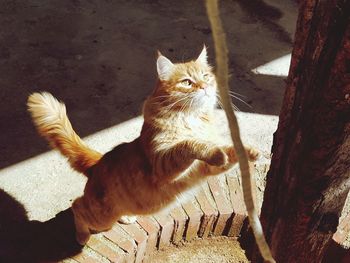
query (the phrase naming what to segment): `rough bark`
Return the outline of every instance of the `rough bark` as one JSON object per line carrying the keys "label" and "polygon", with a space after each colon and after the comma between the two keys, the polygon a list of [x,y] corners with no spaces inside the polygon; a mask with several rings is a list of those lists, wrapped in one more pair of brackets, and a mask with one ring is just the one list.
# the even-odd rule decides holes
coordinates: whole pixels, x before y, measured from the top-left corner
{"label": "rough bark", "polygon": [[[290,70],[278,128],[274,135],[272,164],[267,176],[267,183],[261,217],[265,234],[277,262],[321,262],[326,247],[337,227],[340,214],[350,187],[350,24],[350,1],[345,0],[309,1],[301,1]],[[254,262],[262,261],[255,252]]]}

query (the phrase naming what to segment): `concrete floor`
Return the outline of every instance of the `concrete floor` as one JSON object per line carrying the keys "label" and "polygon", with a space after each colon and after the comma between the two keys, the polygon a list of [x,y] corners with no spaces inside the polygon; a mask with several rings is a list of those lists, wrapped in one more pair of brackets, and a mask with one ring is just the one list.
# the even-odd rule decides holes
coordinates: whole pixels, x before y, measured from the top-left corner
{"label": "concrete floor", "polygon": [[[86,179],[78,175],[73,175],[65,160],[55,152],[39,155],[50,150],[45,142],[37,133],[26,110],[26,97],[34,91],[47,90],[66,103],[70,119],[76,131],[83,137],[90,136],[93,145],[103,152],[108,150],[119,142],[136,137],[140,127],[140,120],[118,126],[139,116],[143,100],[152,90],[156,80],[155,55],[157,48],[175,62],[196,58],[204,42],[209,48],[209,60],[213,62],[213,46],[210,29],[202,1],[177,1],[175,5],[165,1],[47,1],[27,1],[0,1],[0,21],[3,26],[0,35],[0,118],[1,122],[0,151],[0,188],[24,204],[30,219],[46,220],[70,205],[71,200],[81,193]],[[291,53],[292,36],[296,18],[296,4],[292,1],[243,1],[222,1],[222,17],[226,28],[230,55],[231,89],[241,94],[250,108],[235,98],[234,103],[244,112],[274,116],[278,115],[284,89],[283,75],[274,73],[275,69],[288,71],[288,61],[277,65],[266,64],[264,75],[252,73],[253,69]],[[257,139],[257,143],[270,145],[273,132],[276,126],[276,117],[270,119],[268,128],[255,125],[258,115],[243,123],[243,135]]]}
{"label": "concrete floor", "polygon": [[[56,153],[49,150],[45,141],[38,136],[26,111],[26,98],[34,91],[47,90],[66,103],[69,115],[74,128],[83,137],[88,137],[88,142],[99,150],[106,151],[121,141],[133,139],[139,131],[141,121],[138,117],[143,101],[152,90],[156,79],[155,57],[157,48],[175,62],[191,59],[198,55],[204,42],[209,48],[209,60],[213,62],[213,45],[210,28],[202,0],[156,1],[151,0],[87,1],[18,1],[2,0],[0,4],[0,22],[2,26],[0,33],[0,146],[0,218],[7,218],[0,221],[0,225],[13,220],[46,220],[70,206],[72,199],[80,194],[85,182],[84,178],[71,171],[65,160]],[[221,9],[228,40],[232,91],[238,92],[250,107],[234,99],[234,103],[243,111],[240,116],[243,133],[246,141],[262,149],[267,159],[284,91],[283,73],[274,77],[271,65],[267,69],[272,75],[257,75],[251,70],[290,53],[297,12],[297,3],[290,0],[226,0],[221,2]],[[288,62],[283,64],[285,73],[288,68]]]}
{"label": "concrete floor", "polygon": [[[77,132],[83,137],[112,126],[139,115],[143,100],[153,89],[156,76],[155,60],[157,48],[174,61],[182,61],[196,57],[205,42],[209,48],[209,57],[213,62],[213,46],[210,29],[202,1],[156,1],[34,1],[9,1],[1,0],[0,5],[0,22],[2,26],[0,33],[0,119],[1,123],[0,152],[0,169],[12,165],[48,150],[45,142],[37,134],[26,111],[25,104],[28,95],[33,91],[47,90],[66,103],[70,117]],[[278,115],[285,85],[281,77],[253,74],[251,70],[291,52],[292,37],[296,19],[296,4],[292,1],[269,0],[265,3],[259,0],[251,1],[239,1],[227,0],[222,2],[222,15],[226,29],[230,53],[230,70],[232,74],[231,89],[243,95],[250,108],[236,100],[234,102],[243,111],[274,115]]]}

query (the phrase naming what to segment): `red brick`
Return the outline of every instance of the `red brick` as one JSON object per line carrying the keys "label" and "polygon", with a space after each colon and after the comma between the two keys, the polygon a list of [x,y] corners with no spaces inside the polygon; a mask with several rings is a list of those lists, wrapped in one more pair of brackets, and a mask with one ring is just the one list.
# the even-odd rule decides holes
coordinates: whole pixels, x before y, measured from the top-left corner
{"label": "red brick", "polygon": [[346,231],[350,231],[350,211],[342,220],[339,225],[339,227],[345,230]]}
{"label": "red brick", "polygon": [[160,225],[158,224],[154,218],[148,217],[138,217],[137,221],[141,227],[145,230],[148,236],[147,245],[145,255],[146,257],[152,253],[157,247],[159,237],[160,229]]}
{"label": "red brick", "polygon": [[247,213],[243,198],[243,193],[241,189],[241,185],[238,177],[234,176],[227,176],[226,178],[229,190],[230,198],[233,209],[233,217],[231,226],[228,233],[228,236],[237,236],[239,235],[243,225],[243,223],[247,216]]}
{"label": "red brick", "polygon": [[164,214],[156,214],[158,215],[154,215],[154,217],[159,224],[161,228],[160,231],[160,236],[158,244],[158,248],[160,249],[170,245],[174,231],[174,220],[170,215]]}
{"label": "red brick", "polygon": [[160,228],[159,224],[151,217],[147,217],[143,216],[142,217],[138,217],[137,221],[140,225],[146,232],[149,236],[150,233],[159,232]]}
{"label": "red brick", "polygon": [[342,229],[338,229],[334,235],[333,234],[333,239],[336,243],[341,244],[345,241],[346,238],[348,233],[347,233],[343,230]]}
{"label": "red brick", "polygon": [[188,241],[193,239],[197,237],[203,213],[199,207],[199,205],[195,199],[192,200],[187,202],[182,205],[182,206],[188,217],[188,221],[185,234],[185,239]]}
{"label": "red brick", "polygon": [[203,187],[197,192],[196,197],[197,201],[203,213],[203,215],[200,227],[198,232],[198,236],[201,237],[208,237],[208,236],[212,230],[215,222],[216,222],[218,216],[218,212],[216,208],[209,202],[208,198],[209,198],[205,191]]}
{"label": "red brick", "polygon": [[104,237],[106,237],[106,238],[114,243],[124,251],[126,252],[126,257],[130,260],[135,260],[136,252],[136,245],[134,240],[129,236],[120,228],[119,224],[115,224],[112,229],[103,233]]}
{"label": "red brick", "polygon": [[84,255],[86,256],[79,256],[72,258],[75,260],[80,263],[98,263],[99,261],[97,259],[90,256]]}
{"label": "red brick", "polygon": [[98,263],[102,262],[97,259],[97,258],[90,255],[85,251],[87,250],[83,250],[82,252],[78,254],[71,258],[78,262],[83,263]]}
{"label": "red brick", "polygon": [[219,212],[218,219],[215,225],[214,229],[213,234],[217,236],[223,235],[227,227],[231,224],[232,220],[232,216],[233,210],[231,206],[231,202],[227,199],[224,192],[222,188],[226,186],[225,182],[225,186],[220,183],[219,178],[215,177],[212,177],[208,179],[208,181],[209,187],[216,203]]}
{"label": "red brick", "polygon": [[333,236],[334,241],[340,244],[342,244],[345,240],[350,231],[350,213],[348,213],[339,224],[336,232]]}
{"label": "red brick", "polygon": [[101,241],[101,239],[95,236],[91,236],[90,239],[87,244],[89,247],[100,254],[105,257],[112,262],[125,262],[125,253],[120,251],[115,250],[110,247]]}
{"label": "red brick", "polygon": [[142,262],[145,255],[146,250],[147,246],[147,240],[148,238],[146,232],[142,229],[141,229],[140,225],[136,223],[137,224],[129,224],[127,225],[123,224],[119,224],[120,227],[129,235],[134,239],[137,245],[137,249],[135,262],[137,263]]}
{"label": "red brick", "polygon": [[184,237],[186,226],[186,222],[187,224],[188,217],[185,212],[181,206],[176,206],[170,213],[170,214],[174,220],[174,227],[173,242],[176,243],[180,242]]}
{"label": "red brick", "polygon": [[132,224],[119,224],[120,229],[121,228],[135,240],[137,244],[144,242],[146,239],[147,241],[147,235],[146,231],[142,229],[140,225],[136,223]]}

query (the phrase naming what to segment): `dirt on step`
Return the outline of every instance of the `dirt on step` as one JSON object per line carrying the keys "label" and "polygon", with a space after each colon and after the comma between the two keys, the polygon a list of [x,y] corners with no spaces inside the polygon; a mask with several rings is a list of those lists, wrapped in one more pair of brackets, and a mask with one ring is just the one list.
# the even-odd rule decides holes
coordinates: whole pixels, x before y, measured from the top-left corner
{"label": "dirt on step", "polygon": [[163,263],[167,262],[178,263],[207,263],[211,262],[230,263],[244,263],[249,262],[245,255],[245,253],[236,238],[220,237],[204,239],[199,239],[189,242],[184,242],[178,245],[173,245],[161,250],[155,252],[145,261],[148,263]]}

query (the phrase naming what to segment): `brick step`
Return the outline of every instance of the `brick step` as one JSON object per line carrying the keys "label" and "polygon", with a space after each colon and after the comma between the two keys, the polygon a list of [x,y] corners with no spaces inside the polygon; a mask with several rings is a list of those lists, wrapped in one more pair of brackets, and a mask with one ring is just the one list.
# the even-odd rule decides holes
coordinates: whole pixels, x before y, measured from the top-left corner
{"label": "brick step", "polygon": [[[170,212],[144,217],[139,217],[136,223],[128,225],[116,223],[110,231],[91,236],[91,238],[80,254],[64,261],[65,262],[78,262],[82,263],[99,262],[140,262],[147,261],[147,257],[156,250],[161,249],[171,244],[176,244],[183,241],[190,241],[198,237],[203,238],[211,236],[222,236],[239,237],[243,224],[247,216],[241,186],[241,181],[237,170],[226,174],[210,178],[198,190],[191,200],[174,208]],[[344,233],[349,231],[349,215],[343,221],[334,237],[335,241],[340,241],[344,239],[345,235]],[[257,194],[257,205],[261,204],[261,195]],[[263,169],[259,169],[255,168],[255,171],[267,171],[267,166]]]}
{"label": "brick step", "polygon": [[142,262],[155,250],[184,241],[190,241],[198,237],[219,236],[238,236],[242,227],[246,214],[245,208],[242,202],[242,193],[240,180],[238,176],[230,174],[226,174],[211,178],[198,189],[192,199],[187,202],[177,206],[169,212],[145,217],[139,217],[136,223],[128,225],[116,223],[111,230],[100,234],[93,235],[81,253],[69,259],[70,261],[83,263],[92,262]]}

